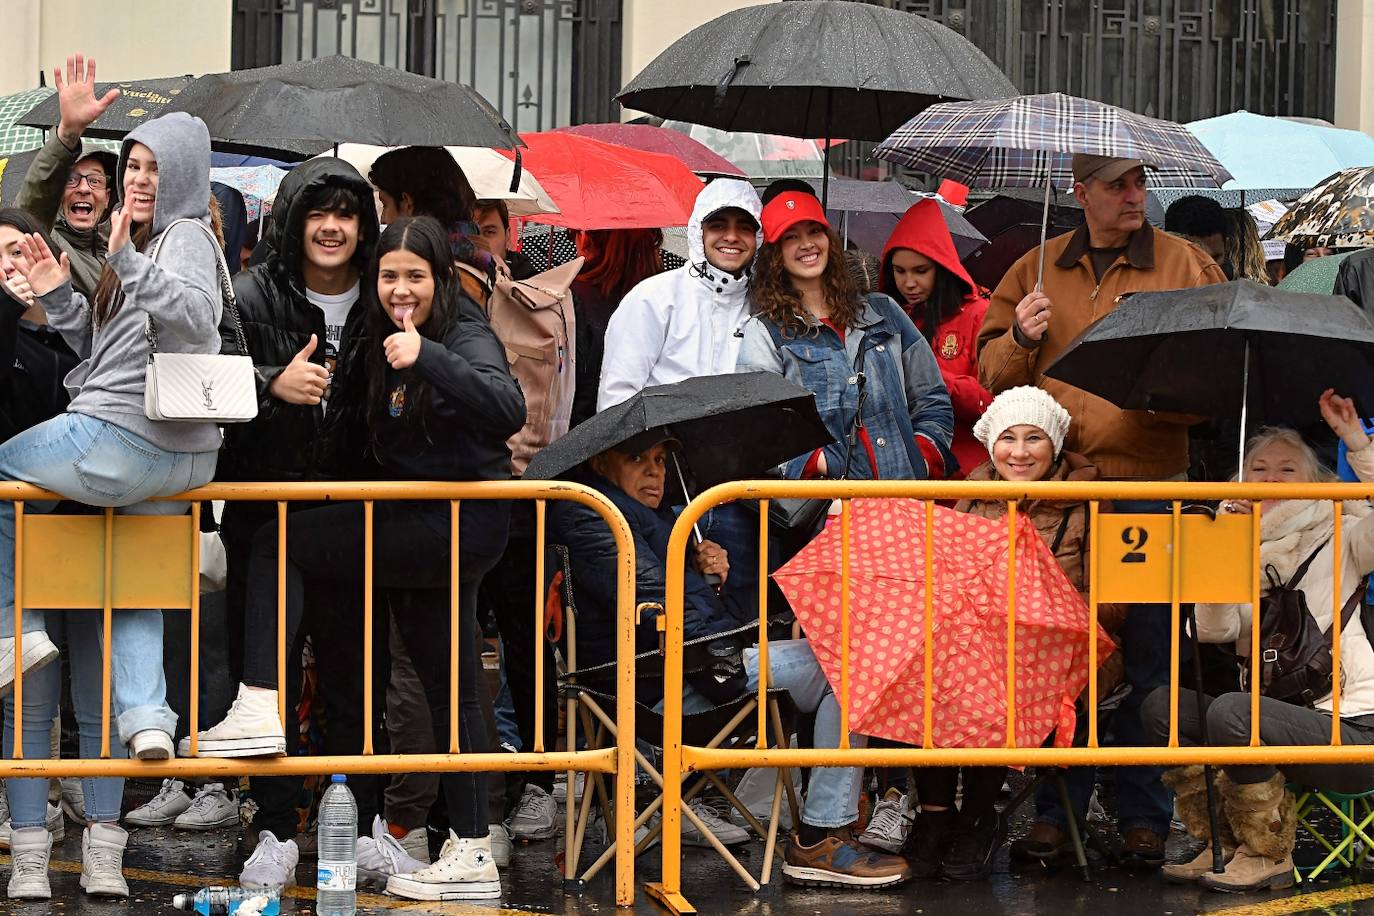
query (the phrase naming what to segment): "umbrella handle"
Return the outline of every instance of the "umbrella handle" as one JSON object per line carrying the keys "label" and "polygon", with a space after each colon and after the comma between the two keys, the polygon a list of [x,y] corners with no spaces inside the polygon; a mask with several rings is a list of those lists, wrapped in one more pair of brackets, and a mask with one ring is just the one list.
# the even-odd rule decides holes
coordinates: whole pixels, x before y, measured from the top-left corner
{"label": "umbrella handle", "polygon": [[1040,293],[1043,289],[1043,282],[1045,259],[1045,245],[1047,237],[1048,215],[1050,203],[1051,189],[1053,172],[1052,168],[1047,174],[1045,190],[1043,200],[1042,217],[1038,258],[1037,278],[1034,291]]}

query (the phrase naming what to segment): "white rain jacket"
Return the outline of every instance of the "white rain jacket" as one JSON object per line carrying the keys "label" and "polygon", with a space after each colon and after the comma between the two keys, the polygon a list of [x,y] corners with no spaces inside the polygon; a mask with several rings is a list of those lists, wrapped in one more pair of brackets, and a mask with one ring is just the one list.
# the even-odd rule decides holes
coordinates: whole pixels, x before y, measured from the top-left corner
{"label": "white rain jacket", "polygon": [[624,401],[646,387],[678,382],[693,377],[734,372],[745,323],[749,316],[748,271],[738,278],[714,268],[706,258],[701,224],[722,209],[738,207],[760,222],[761,203],[753,187],[743,180],[717,179],[705,187],[696,200],[688,226],[689,262],[684,266],[645,279],[628,292],[608,323],[597,403],[598,412]]}

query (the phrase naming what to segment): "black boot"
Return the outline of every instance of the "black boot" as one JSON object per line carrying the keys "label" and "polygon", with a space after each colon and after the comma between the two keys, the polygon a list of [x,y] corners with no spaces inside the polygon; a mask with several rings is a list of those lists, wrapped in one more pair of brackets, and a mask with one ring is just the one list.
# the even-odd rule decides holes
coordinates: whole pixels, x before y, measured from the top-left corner
{"label": "black boot", "polygon": [[938,878],[941,872],[941,863],[949,847],[959,812],[953,809],[936,811],[920,811],[908,843],[907,858],[910,864],[913,877],[923,879]]}
{"label": "black boot", "polygon": [[955,824],[950,844],[941,862],[941,871],[946,878],[959,881],[974,881],[986,879],[991,870],[992,859],[997,845],[997,835],[994,823],[961,815]]}

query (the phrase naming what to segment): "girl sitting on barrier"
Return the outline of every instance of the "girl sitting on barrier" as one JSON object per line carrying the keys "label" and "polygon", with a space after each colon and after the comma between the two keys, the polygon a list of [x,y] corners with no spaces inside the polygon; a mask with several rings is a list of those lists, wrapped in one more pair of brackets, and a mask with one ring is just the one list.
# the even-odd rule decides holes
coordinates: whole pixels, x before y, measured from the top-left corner
{"label": "girl sitting on barrier", "polygon": [[[1177,794],[1177,812],[1190,834],[1210,844],[1191,862],[1165,866],[1164,878],[1178,883],[1194,880],[1212,890],[1239,892],[1288,887],[1294,884],[1295,800],[1285,783],[1344,793],[1361,793],[1374,787],[1374,764],[1293,764],[1279,770],[1271,765],[1223,766],[1215,781],[1222,801],[1219,826],[1226,868],[1221,874],[1211,872],[1212,852],[1203,767],[1189,766],[1170,769],[1164,778]],[[1265,500],[1261,511],[1261,588],[1268,593],[1271,581],[1287,584],[1300,591],[1323,642],[1329,639],[1333,616],[1333,503],[1323,500]],[[1353,612],[1341,632],[1341,744],[1374,744],[1374,655],[1357,606],[1366,586],[1361,579],[1374,571],[1374,515],[1365,501],[1344,502],[1341,545],[1341,590]],[[1249,442],[1243,479],[1249,483],[1308,483],[1334,480],[1296,431],[1269,427]],[[1262,745],[1328,745],[1332,731],[1329,675],[1309,706],[1268,695],[1260,696],[1259,735]],[[1250,669],[1252,610],[1251,604],[1197,604],[1198,640],[1207,643],[1234,643],[1246,672]],[[1374,443],[1363,430],[1352,402],[1328,390],[1319,400],[1323,419],[1347,445],[1349,462],[1362,481],[1374,481]],[[1203,696],[1207,742],[1220,746],[1248,746],[1251,732],[1251,693],[1233,692],[1215,698]],[[1170,694],[1166,686],[1151,693],[1141,709],[1145,726],[1158,745],[1168,742]],[[1178,701],[1178,736],[1181,744],[1202,743],[1196,695],[1180,687]],[[1249,515],[1254,507],[1245,499],[1223,501],[1220,512]]]}
{"label": "girl sitting on barrier", "polygon": [[[511,459],[506,440],[525,423],[525,409],[520,390],[509,374],[504,351],[477,305],[462,293],[445,230],[430,217],[403,218],[386,227],[362,290],[368,299],[368,421],[371,449],[385,479],[433,481],[507,480]],[[394,501],[376,501],[373,511],[373,583],[390,605],[396,625],[428,697],[437,747],[449,748],[450,508],[448,501]],[[255,538],[248,579],[244,682],[226,719],[197,738],[202,755],[228,757],[284,754],[283,726],[278,716],[276,653],[278,536],[274,526],[265,526]],[[408,874],[391,874],[388,891],[415,899],[493,898],[501,893],[488,835],[486,776],[482,773],[452,772],[441,775],[451,826],[451,836],[435,864]],[[480,581],[505,548],[509,510],[506,502],[474,499],[461,503],[459,557],[459,745],[468,753],[490,746],[477,695],[481,667],[475,600]],[[286,537],[287,646],[292,644],[301,618],[305,577],[327,575],[363,588],[365,515],[360,503],[342,503],[292,514]]]}

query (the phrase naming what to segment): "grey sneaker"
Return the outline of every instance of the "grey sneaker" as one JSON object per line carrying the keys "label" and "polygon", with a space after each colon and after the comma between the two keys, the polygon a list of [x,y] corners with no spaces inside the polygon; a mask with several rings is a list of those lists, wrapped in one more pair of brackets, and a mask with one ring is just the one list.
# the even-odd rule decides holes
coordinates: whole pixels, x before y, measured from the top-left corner
{"label": "grey sneaker", "polygon": [[357,884],[384,890],[391,875],[407,875],[427,867],[428,863],[422,862],[408,855],[398,840],[390,834],[384,821],[379,817],[374,817],[371,837],[359,837],[357,844]]}
{"label": "grey sneaker", "polygon": [[492,857],[499,869],[508,868],[513,852],[513,844],[510,832],[504,824],[489,824],[489,835]]}
{"label": "grey sneaker", "polygon": [[[722,818],[713,806],[701,799],[695,799],[688,805],[698,816],[706,827],[725,846],[735,846],[748,842],[750,835],[745,829]],[[692,846],[707,847],[711,844],[688,818],[684,817],[681,822],[682,830],[682,844]]]}
{"label": "grey sneaker", "polygon": [[62,810],[68,819],[81,826],[87,826],[85,807],[84,793],[81,779],[73,777],[65,777],[60,779],[59,803]]}
{"label": "grey sneaker", "polygon": [[894,854],[900,853],[904,847],[916,819],[907,795],[895,788],[889,788],[874,808],[867,827],[858,838],[859,842],[867,846]]}
{"label": "grey sneaker", "polygon": [[[63,841],[65,835],[65,822],[61,809],[54,805],[47,804],[46,827],[55,843]],[[6,805],[4,822],[0,824],[0,849],[10,849],[12,831],[9,809]]]}
{"label": "grey sneaker", "polygon": [[517,840],[528,841],[545,840],[558,834],[557,813],[557,805],[553,798],[540,787],[533,785],[527,785],[508,822],[511,836]]}
{"label": "grey sneaker", "polygon": [[132,826],[145,827],[165,826],[171,824],[184,812],[191,807],[191,797],[186,793],[184,783],[179,779],[165,778],[158,793],[152,799],[129,812],[124,819],[126,823]]}
{"label": "grey sneaker", "polygon": [[199,790],[188,808],[174,819],[174,828],[186,830],[201,831],[239,824],[239,808],[236,800],[232,799],[222,783],[208,783]]}
{"label": "grey sneaker", "polygon": [[299,853],[294,841],[279,842],[270,831],[260,831],[258,844],[241,871],[238,883],[247,888],[280,889],[293,882],[294,874],[299,861]]}

